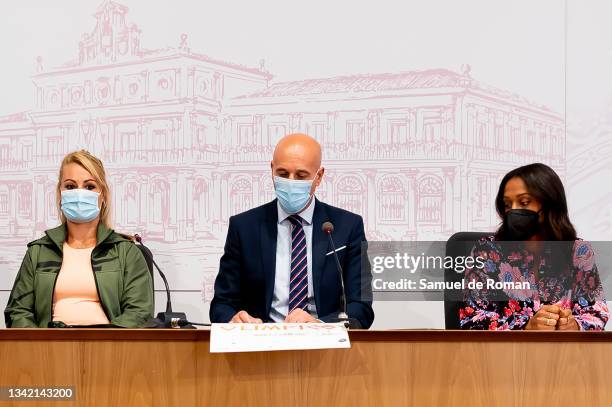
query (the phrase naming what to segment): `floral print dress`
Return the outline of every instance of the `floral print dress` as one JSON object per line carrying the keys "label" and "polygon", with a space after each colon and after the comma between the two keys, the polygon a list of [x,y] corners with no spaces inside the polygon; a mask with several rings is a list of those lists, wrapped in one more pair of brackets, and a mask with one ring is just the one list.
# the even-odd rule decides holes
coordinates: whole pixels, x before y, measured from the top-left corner
{"label": "floral print dress", "polygon": [[530,318],[545,304],[555,304],[565,308],[570,308],[581,330],[602,330],[609,318],[609,311],[604,297],[593,250],[590,244],[582,240],[575,241],[571,254],[572,264],[565,272],[557,273],[546,272],[554,261],[548,256],[535,256],[524,248],[515,248],[515,250],[502,250],[502,243],[491,238],[479,240],[472,252],[472,257],[480,256],[484,261],[484,267],[478,268],[474,267],[466,271],[465,279],[466,283],[471,280],[483,282],[490,280],[502,282],[521,282],[530,289],[502,289],[504,296],[495,295],[487,290],[465,290],[464,302],[459,309],[460,328],[465,329],[496,330],[517,330],[525,328]]}

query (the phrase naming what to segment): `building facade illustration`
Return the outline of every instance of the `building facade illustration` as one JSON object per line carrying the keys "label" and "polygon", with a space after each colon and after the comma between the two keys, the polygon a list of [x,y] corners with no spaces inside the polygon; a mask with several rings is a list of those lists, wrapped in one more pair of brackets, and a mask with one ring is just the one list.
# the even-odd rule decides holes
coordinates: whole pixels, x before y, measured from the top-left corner
{"label": "building facade illustration", "polygon": [[167,252],[182,250],[192,256],[190,267],[205,271],[204,288],[210,291],[230,216],[274,199],[274,193],[269,164],[276,141],[287,133],[304,132],[321,142],[326,174],[317,195],[319,199],[362,215],[369,240],[442,240],[459,230],[490,231],[498,224],[493,202],[501,176],[512,168],[531,162],[547,162],[564,177],[566,161],[564,119],[560,114],[517,95],[475,80],[468,64],[456,71],[442,69],[343,76],[285,82],[276,81],[263,62],[256,68],[219,60],[191,49],[193,40],[184,34],[170,47],[152,50],[144,48],[143,34],[138,26],[130,22],[127,7],[107,0],[96,9],[94,29],[81,37],[74,60],[56,68],[48,68],[40,58],[33,78],[33,109],[0,118],[0,238],[14,249],[1,259],[14,273],[28,242],[57,224],[56,188],[59,165],[65,153],[83,148],[98,156],[105,164],[111,188],[114,227],[121,232],[138,233]]}

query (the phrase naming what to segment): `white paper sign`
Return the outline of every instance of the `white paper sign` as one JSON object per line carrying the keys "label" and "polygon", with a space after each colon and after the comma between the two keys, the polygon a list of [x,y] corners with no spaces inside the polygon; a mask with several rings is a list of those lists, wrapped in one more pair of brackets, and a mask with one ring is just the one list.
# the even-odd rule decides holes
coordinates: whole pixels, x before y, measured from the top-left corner
{"label": "white paper sign", "polygon": [[350,348],[350,343],[346,327],[341,323],[281,323],[247,324],[238,323],[234,324],[226,323],[216,323],[211,325],[210,342],[210,353],[291,350],[321,349],[338,348]]}

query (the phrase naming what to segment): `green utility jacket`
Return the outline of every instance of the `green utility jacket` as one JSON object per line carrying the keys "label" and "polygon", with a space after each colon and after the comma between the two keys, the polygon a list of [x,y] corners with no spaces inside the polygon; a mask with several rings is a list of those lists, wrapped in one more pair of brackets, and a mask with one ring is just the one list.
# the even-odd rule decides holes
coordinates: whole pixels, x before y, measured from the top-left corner
{"label": "green utility jacket", "polygon": [[[138,248],[132,241],[100,223],[97,232],[97,243],[91,254],[91,262],[99,298],[103,309],[111,324],[128,328],[143,327],[146,321],[151,318],[154,310],[154,301],[152,277],[144,257]],[[55,284],[62,264],[63,246],[67,233],[66,224],[46,231],[45,236],[28,244],[28,248],[16,278],[5,312],[5,320],[7,328],[47,327],[52,318],[52,309]]]}

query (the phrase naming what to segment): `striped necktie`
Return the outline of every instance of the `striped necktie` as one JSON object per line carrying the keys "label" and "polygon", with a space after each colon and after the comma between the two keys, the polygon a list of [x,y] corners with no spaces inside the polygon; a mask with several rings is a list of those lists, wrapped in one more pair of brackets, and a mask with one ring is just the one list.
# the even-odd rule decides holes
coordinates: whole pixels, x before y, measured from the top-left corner
{"label": "striped necktie", "polygon": [[301,217],[297,215],[291,215],[288,218],[292,226],[291,267],[290,278],[289,309],[289,313],[297,308],[306,309],[308,302],[308,271],[307,248],[306,236],[304,231]]}

